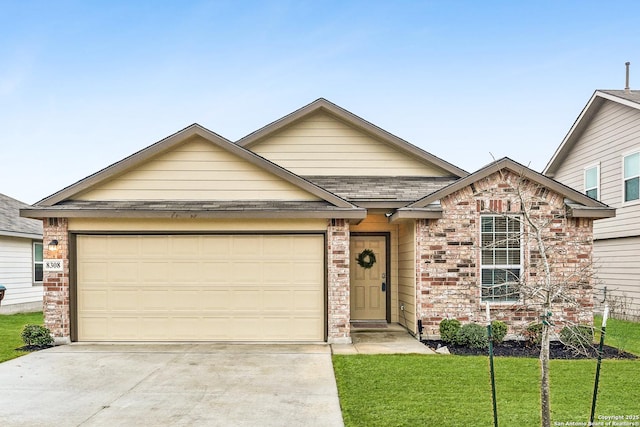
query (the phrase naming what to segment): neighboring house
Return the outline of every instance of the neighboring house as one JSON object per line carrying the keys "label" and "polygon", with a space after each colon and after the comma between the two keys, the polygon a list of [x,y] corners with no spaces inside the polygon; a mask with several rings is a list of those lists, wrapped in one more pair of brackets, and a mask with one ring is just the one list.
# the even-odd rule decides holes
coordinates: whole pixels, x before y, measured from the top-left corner
{"label": "neighboring house", "polygon": [[[596,90],[545,168],[543,173],[616,209],[616,217],[596,222],[594,226],[594,261],[598,270],[599,288],[605,287],[615,316],[625,318],[640,319],[640,201],[640,91],[622,90]],[[598,298],[603,299],[603,291]]]}
{"label": "neighboring house", "polygon": [[[505,158],[471,175],[321,98],[234,143],[196,124],[188,127],[20,211],[23,216],[44,219],[46,242],[57,240],[56,250],[45,249],[45,258],[63,260],[63,271],[45,271],[45,322],[59,341],[173,341],[177,340],[349,342],[352,322],[398,322],[415,334],[420,320],[427,334],[437,333],[438,320],[453,316],[465,321],[483,321],[483,301],[490,301],[497,314],[514,328],[537,320],[535,313],[523,311],[517,295],[503,296],[504,283],[485,276],[486,293],[482,295],[478,277],[503,266],[480,262],[480,223],[486,240],[486,222],[519,215],[507,185],[521,176],[541,188],[540,215],[555,221],[547,233],[574,233],[583,239],[554,262],[590,262],[592,219],[614,215],[613,209]],[[593,302],[588,282],[580,285],[580,308],[559,308],[568,319],[590,322]],[[523,262],[511,258],[510,271],[523,271],[530,249],[523,244]]]}
{"label": "neighboring house", "polygon": [[5,296],[0,305],[0,314],[36,311],[42,310],[43,292],[42,282],[43,278],[43,256],[42,238],[43,230],[42,221],[20,217],[19,210],[30,206],[5,195],[0,194],[0,284],[6,288]]}

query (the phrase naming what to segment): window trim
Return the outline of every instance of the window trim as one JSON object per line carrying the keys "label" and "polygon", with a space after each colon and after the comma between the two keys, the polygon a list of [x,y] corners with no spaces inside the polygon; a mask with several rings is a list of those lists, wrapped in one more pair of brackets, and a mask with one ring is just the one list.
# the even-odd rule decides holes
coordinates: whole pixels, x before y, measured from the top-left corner
{"label": "window trim", "polygon": [[[600,172],[600,163],[595,163],[597,164],[593,164],[586,166],[583,170],[583,182],[584,194],[588,196],[588,191],[595,189],[597,194],[595,200],[601,200],[601,186],[600,177],[601,179]],[[596,183],[595,187],[587,187],[587,172],[595,168],[596,172]]]}
{"label": "window trim", "polygon": [[[480,215],[480,226],[479,231],[480,239],[479,264],[480,303],[484,304],[488,303],[492,305],[506,304],[511,305],[522,301],[522,294],[518,290],[518,295],[512,299],[502,300],[497,300],[485,299],[482,295],[482,291],[484,286],[482,279],[482,273],[484,269],[498,270],[519,269],[520,279],[524,273],[524,247],[522,237],[523,239],[523,219],[521,215],[510,215],[489,214],[485,215]],[[483,261],[482,252],[484,248],[482,241],[483,234],[482,227],[482,219],[486,217],[501,218],[515,218],[520,226],[519,235],[520,240],[519,245],[519,264],[484,264]],[[496,286],[495,284],[491,286]]]}
{"label": "window trim", "polygon": [[621,159],[621,197],[622,205],[626,206],[640,203],[640,198],[627,201],[625,191],[625,184],[627,180],[633,178],[637,178],[640,182],[640,172],[636,175],[630,178],[625,178],[625,159],[630,156],[638,154],[640,158],[640,149],[636,149],[622,154]]}
{"label": "window trim", "polygon": [[[44,280],[36,281],[36,266],[41,265],[44,274],[44,247],[42,241],[32,241],[32,279],[33,285],[42,285]],[[36,257],[36,245],[40,245],[42,248],[42,260],[37,262]]]}

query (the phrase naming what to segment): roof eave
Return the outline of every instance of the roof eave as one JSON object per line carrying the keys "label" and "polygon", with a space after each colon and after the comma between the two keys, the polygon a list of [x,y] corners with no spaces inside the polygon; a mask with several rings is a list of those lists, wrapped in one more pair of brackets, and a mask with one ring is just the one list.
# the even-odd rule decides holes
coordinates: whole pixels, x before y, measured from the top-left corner
{"label": "roof eave", "polygon": [[586,218],[599,219],[612,218],[616,216],[616,208],[592,208],[588,207],[578,206],[567,204],[569,208],[568,216],[575,218]]}
{"label": "roof eave", "polygon": [[42,234],[20,232],[5,230],[0,230],[0,236],[9,237],[13,237],[24,238],[29,239],[42,240]]}
{"label": "roof eave", "polygon": [[210,219],[227,219],[232,218],[255,219],[298,219],[302,218],[349,219],[365,219],[367,214],[366,209],[355,208],[347,209],[340,208],[324,210],[289,210],[285,209],[269,210],[236,209],[220,210],[176,210],[133,209],[58,209],[54,208],[44,208],[22,209],[20,213],[22,217],[31,218],[156,218],[189,219],[203,218]]}
{"label": "roof eave", "polygon": [[441,209],[427,208],[402,208],[395,211],[389,218],[389,222],[393,223],[393,222],[405,220],[410,219],[439,219],[443,217],[443,213]]}

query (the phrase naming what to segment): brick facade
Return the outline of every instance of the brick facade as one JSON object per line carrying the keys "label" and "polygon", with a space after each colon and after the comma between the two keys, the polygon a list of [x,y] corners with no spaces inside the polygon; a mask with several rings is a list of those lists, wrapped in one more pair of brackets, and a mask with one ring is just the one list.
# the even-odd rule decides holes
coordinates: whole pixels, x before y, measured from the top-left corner
{"label": "brick facade", "polygon": [[350,259],[349,253],[350,247],[349,223],[345,220],[335,219],[329,221],[327,232],[327,243],[328,307],[328,343],[350,343],[350,281],[349,277]]}
{"label": "brick facade", "polygon": [[[480,273],[480,219],[483,214],[517,214],[522,211],[518,193],[522,196],[534,222],[545,224],[542,230],[551,266],[551,278],[568,298],[555,302],[552,311],[557,328],[561,328],[564,321],[591,325],[593,312],[592,243],[592,218],[567,218],[567,209],[562,196],[530,182],[523,183],[518,175],[505,171],[493,174],[442,199],[443,218],[435,220],[418,220],[416,232],[418,318],[423,320],[424,334],[437,336],[440,321],[445,318],[455,318],[464,323],[475,322],[486,323],[484,304],[481,300]],[[509,333],[518,334],[528,324],[540,321],[540,312],[530,304],[534,300],[530,298],[524,301],[492,303],[491,318],[504,321],[509,325]],[[528,285],[537,285],[545,277],[536,240],[527,235],[527,226],[522,239],[523,267],[522,276]],[[527,294],[527,290],[523,287],[521,294]]]}
{"label": "brick facade", "polygon": [[[67,218],[45,218],[43,222],[44,227],[43,240],[44,259],[63,259],[63,272],[45,271],[43,277],[43,299],[44,321],[45,327],[49,328],[56,342],[67,344],[70,340],[70,297],[69,264],[68,223]],[[51,252],[47,246],[53,239],[58,241],[57,250]]]}

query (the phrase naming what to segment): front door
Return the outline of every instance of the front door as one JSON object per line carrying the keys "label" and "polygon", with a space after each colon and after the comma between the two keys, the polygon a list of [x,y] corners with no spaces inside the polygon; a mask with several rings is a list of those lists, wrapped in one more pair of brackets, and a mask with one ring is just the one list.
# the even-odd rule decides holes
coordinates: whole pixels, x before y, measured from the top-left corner
{"label": "front door", "polygon": [[350,240],[350,251],[351,255],[350,266],[350,292],[351,320],[386,320],[386,305],[388,286],[386,267],[386,236],[352,236]]}

